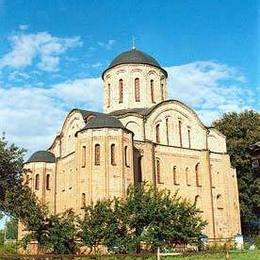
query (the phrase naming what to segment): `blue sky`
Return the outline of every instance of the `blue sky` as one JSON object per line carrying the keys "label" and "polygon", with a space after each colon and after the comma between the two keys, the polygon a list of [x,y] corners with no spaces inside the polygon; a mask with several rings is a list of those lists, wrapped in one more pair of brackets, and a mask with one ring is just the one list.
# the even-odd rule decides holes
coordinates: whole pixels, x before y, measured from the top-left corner
{"label": "blue sky", "polygon": [[112,59],[121,52],[131,48],[133,35],[136,39],[136,47],[155,57],[169,72],[169,98],[180,99],[196,110],[206,125],[225,112],[250,108],[259,109],[259,20],[256,15],[259,10],[259,1],[213,0],[209,1],[155,0],[129,1],[44,0],[24,1],[20,0],[0,1],[0,132],[5,131],[8,140],[24,146],[31,151],[41,148],[47,148],[51,140],[58,130],[67,112],[74,107],[78,107],[102,111],[102,83],[99,76]]}
{"label": "blue sky", "polygon": [[67,112],[74,107],[78,107],[102,111],[102,83],[99,77],[114,56],[131,47],[132,36],[136,37],[136,47],[155,57],[169,71],[169,93],[171,98],[180,99],[196,110],[205,124],[209,124],[224,112],[237,111],[248,108],[259,110],[259,17],[259,1],[215,0],[200,1],[166,0],[161,1],[149,0],[93,1],[81,0],[36,0],[32,1],[12,0],[0,0],[0,132],[5,131],[7,139],[25,147],[30,151],[47,148],[52,139],[59,129]]}
{"label": "blue sky", "polygon": [[[102,111],[102,83],[99,76],[113,58],[121,52],[131,48],[132,37],[136,37],[136,46],[155,57],[169,71],[169,89],[170,97],[184,101],[198,112],[205,124],[209,124],[224,112],[249,108],[259,109],[259,36],[258,1],[214,0],[209,1],[155,0],[108,1],[40,0],[29,1],[15,0],[0,0],[0,131],[5,131],[8,139],[26,147],[30,151],[40,148],[46,148],[57,131],[66,113],[74,106]],[[10,115],[14,120],[9,120]]]}

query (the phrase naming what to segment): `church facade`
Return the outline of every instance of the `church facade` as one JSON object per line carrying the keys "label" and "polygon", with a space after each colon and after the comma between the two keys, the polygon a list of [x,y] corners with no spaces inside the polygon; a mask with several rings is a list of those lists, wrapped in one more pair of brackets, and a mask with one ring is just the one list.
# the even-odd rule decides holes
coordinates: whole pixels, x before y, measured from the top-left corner
{"label": "church facade", "polygon": [[179,196],[196,202],[204,219],[209,221],[204,233],[210,238],[224,238],[231,237],[241,232],[236,171],[231,167],[230,158],[227,153],[225,136],[215,129],[204,125],[192,109],[180,101],[168,99],[167,90],[167,73],[153,57],[136,49],[132,49],[121,54],[114,59],[102,75],[104,86],[104,113],[97,112],[80,109],[73,109],[66,117],[60,131],[47,151],[39,151],[33,154],[25,164],[25,168],[30,170],[25,180],[41,201],[48,205],[50,212],[56,214],[70,208],[79,214],[83,213],[85,205],[99,199],[117,196],[124,197],[129,184],[137,185],[146,181],[160,189],[167,188],[173,193],[177,191]]}

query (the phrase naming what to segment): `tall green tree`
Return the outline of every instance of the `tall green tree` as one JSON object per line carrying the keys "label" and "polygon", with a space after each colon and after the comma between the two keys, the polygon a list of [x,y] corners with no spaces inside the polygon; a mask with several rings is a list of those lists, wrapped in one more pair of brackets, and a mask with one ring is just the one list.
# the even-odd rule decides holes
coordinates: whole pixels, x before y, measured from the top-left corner
{"label": "tall green tree", "polygon": [[222,118],[213,122],[213,126],[215,127],[226,136],[227,144],[227,151],[230,155],[232,167],[236,167],[238,179],[239,195],[241,214],[241,221],[243,233],[247,235],[253,233],[253,223],[259,223],[260,219],[260,178],[252,168],[250,155],[248,151],[248,147],[260,140],[260,114],[251,110],[247,110],[240,113],[233,112],[224,114]]}
{"label": "tall green tree", "polygon": [[0,212],[20,221],[21,221],[28,230],[34,232],[37,237],[34,238],[38,240],[41,236],[40,231],[43,230],[45,225],[47,212],[46,208],[41,205],[38,201],[36,195],[28,187],[23,185],[23,177],[25,173],[23,169],[23,158],[25,150],[14,145],[10,145],[5,141],[0,139],[0,208]]}

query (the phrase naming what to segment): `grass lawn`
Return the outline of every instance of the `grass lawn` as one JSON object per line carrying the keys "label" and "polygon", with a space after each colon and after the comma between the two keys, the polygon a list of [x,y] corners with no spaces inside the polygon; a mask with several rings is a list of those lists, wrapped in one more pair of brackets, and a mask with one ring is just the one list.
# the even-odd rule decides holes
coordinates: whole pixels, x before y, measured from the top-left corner
{"label": "grass lawn", "polygon": [[[221,259],[225,260],[225,254],[223,253],[197,253],[199,254],[195,254],[183,256],[161,256],[160,260],[178,260],[182,259],[187,260],[189,259],[194,260],[199,260],[204,259],[202,260],[211,259],[209,260]],[[260,250],[248,251],[244,250],[246,251],[234,251],[229,254],[230,260],[260,260]],[[79,259],[84,260],[156,260],[156,257],[137,257],[129,256],[125,256],[115,257],[115,256],[86,257],[79,258]]]}
{"label": "grass lawn", "polygon": [[[213,260],[218,259],[225,259],[225,254],[223,253],[214,253],[212,254],[196,254],[188,256],[167,257],[161,257],[162,260],[181,259],[191,259],[191,260],[209,259]],[[253,251],[236,251],[232,252],[229,254],[230,260],[260,260],[260,250],[255,250]]]}
{"label": "grass lawn", "polygon": [[[196,254],[180,256],[161,256],[161,260],[178,260],[182,259],[186,260],[190,259],[192,260],[211,259],[209,260],[221,259],[225,260],[225,254],[223,253],[200,253]],[[126,256],[96,256],[78,257],[74,257],[73,260],[156,260],[156,257],[145,257],[137,256],[139,257],[130,256],[124,255]],[[229,254],[229,260],[260,260],[260,250],[256,250],[252,251],[234,251]],[[0,259],[7,260],[13,259],[15,255],[7,257],[1,256],[1,250],[0,252]],[[28,257],[18,257],[14,259],[25,260],[29,260],[34,259],[27,256]],[[64,260],[70,260],[73,258],[64,256],[61,258]],[[58,257],[59,258],[53,257],[55,258],[48,257],[48,259],[60,259],[58,260],[62,259]],[[38,258],[41,259],[47,259],[45,258]]]}

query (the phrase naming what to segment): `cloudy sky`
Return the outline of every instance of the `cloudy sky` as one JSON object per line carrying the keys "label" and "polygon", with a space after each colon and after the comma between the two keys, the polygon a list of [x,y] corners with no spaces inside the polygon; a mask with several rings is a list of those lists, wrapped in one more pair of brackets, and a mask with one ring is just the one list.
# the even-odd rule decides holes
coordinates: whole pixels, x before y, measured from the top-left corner
{"label": "cloudy sky", "polygon": [[136,37],[136,47],[154,56],[169,73],[168,83],[170,98],[179,99],[195,109],[206,125],[210,125],[212,121],[226,112],[252,108],[259,111],[259,41],[257,27],[257,1],[207,0],[194,1],[170,0],[159,1],[131,0],[90,1],[84,0],[36,0],[32,1],[12,0],[0,0],[0,135],[4,130],[7,140],[27,148],[29,153],[39,149],[46,149],[50,144],[52,139],[60,128],[66,114],[74,107],[98,111],[102,111],[102,83],[100,75],[114,57],[123,51],[130,49],[132,36]]}

